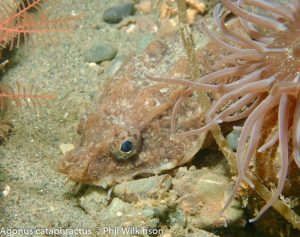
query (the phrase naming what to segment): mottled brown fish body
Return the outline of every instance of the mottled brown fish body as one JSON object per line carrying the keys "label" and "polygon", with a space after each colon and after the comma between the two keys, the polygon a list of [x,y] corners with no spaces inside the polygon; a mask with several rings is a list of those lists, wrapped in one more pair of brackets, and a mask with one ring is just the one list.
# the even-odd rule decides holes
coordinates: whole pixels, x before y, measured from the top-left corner
{"label": "mottled brown fish body", "polygon": [[[183,61],[184,52],[178,50],[183,48],[178,39],[172,39],[168,42],[154,41],[141,56],[134,57],[119,70],[113,78],[108,80],[103,88],[103,92],[100,98],[86,117],[82,119],[79,129],[80,138],[73,150],[67,153],[64,159],[59,163],[58,168],[60,172],[65,174],[72,180],[76,182],[98,185],[105,187],[139,176],[151,174],[157,174],[183,164],[191,160],[202,144],[204,139],[204,135],[179,138],[175,140],[170,140],[170,118],[174,104],[179,96],[184,92],[186,88],[152,81],[147,78],[146,74],[168,77],[186,77],[187,68],[177,66],[186,64],[177,62]],[[177,129],[189,130],[198,127],[202,119],[202,113],[196,98],[190,98],[181,106],[178,121],[185,126]]]}

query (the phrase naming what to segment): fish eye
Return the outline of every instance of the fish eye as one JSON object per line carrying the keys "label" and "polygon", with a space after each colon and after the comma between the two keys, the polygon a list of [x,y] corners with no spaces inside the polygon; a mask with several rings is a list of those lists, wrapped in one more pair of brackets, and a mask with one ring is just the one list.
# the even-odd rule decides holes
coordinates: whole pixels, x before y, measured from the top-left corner
{"label": "fish eye", "polygon": [[123,141],[120,147],[120,151],[122,152],[129,153],[134,149],[134,145],[133,145],[132,141],[128,140],[124,140],[126,141]]}
{"label": "fish eye", "polygon": [[132,138],[123,140],[120,141],[116,140],[111,143],[110,144],[110,153],[114,156],[116,160],[120,161],[122,160],[124,161],[132,157],[138,153],[140,149],[141,145],[140,139],[138,139],[135,137]]}

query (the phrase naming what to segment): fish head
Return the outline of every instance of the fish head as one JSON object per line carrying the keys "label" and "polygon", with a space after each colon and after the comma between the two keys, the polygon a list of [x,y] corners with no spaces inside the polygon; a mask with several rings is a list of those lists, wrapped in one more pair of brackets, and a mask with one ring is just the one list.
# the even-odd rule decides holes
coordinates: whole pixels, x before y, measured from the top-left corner
{"label": "fish head", "polygon": [[97,115],[89,115],[86,121],[83,121],[79,127],[80,138],[75,147],[72,151],[67,152],[63,160],[60,161],[58,165],[58,170],[62,173],[66,174],[72,181],[106,187],[132,178],[136,175],[136,172],[131,172],[137,161],[142,147],[142,136],[140,130],[128,125],[118,126],[114,123],[108,120],[101,118]]}

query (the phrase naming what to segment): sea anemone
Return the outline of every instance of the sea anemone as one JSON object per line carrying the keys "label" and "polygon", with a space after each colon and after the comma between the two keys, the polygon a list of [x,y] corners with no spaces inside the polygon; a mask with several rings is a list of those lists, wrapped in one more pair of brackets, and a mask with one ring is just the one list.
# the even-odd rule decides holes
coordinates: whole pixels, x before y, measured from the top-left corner
{"label": "sea anemone", "polygon": [[[218,4],[214,10],[214,21],[220,33],[213,34],[203,22],[202,27],[212,42],[224,50],[218,61],[211,66],[212,71],[195,82],[190,80],[180,79],[152,78],[154,80],[187,86],[191,92],[196,91],[208,91],[222,94],[219,98],[215,100],[206,115],[206,124],[198,129],[176,133],[176,113],[184,97],[179,98],[173,110],[171,121],[171,129],[172,137],[193,135],[208,131],[218,124],[245,119],[241,132],[236,154],[237,158],[238,175],[233,194],[226,203],[222,212],[228,207],[238,190],[242,182],[246,183],[252,188],[256,188],[247,175],[251,161],[259,152],[263,152],[278,144],[280,160],[280,169],[277,174],[278,180],[277,187],[272,197],[251,221],[255,221],[270,207],[274,204],[282,192],[287,175],[290,162],[288,157],[292,157],[296,164],[300,169],[300,24],[300,0],[289,3],[278,3],[260,0],[240,0],[233,2],[229,0],[221,0],[222,5]],[[267,126],[270,116],[276,117],[276,125],[266,142],[261,144],[263,130]],[[229,15],[235,15],[240,24],[240,28],[233,29],[228,27],[226,21]],[[247,9],[256,9],[255,13]]]}

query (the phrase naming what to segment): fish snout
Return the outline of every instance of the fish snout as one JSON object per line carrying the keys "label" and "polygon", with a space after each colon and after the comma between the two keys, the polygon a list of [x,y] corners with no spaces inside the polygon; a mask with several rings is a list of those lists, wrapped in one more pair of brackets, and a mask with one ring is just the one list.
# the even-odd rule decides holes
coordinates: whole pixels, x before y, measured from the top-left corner
{"label": "fish snout", "polygon": [[89,165],[85,162],[81,162],[85,160],[81,158],[76,153],[75,155],[73,151],[68,151],[70,152],[67,152],[64,158],[58,162],[57,168],[59,172],[68,176],[68,178],[75,182],[86,182],[85,171],[86,173],[87,165]]}

